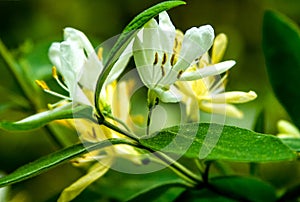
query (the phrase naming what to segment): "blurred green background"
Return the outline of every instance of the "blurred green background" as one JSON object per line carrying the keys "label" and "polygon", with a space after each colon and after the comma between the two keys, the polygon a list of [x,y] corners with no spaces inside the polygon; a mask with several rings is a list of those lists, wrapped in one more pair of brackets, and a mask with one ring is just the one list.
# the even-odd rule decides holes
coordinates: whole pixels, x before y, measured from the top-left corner
{"label": "blurred green background", "polygon": [[[281,118],[289,119],[286,113],[277,101],[272,92],[266,72],[261,45],[261,33],[263,13],[267,9],[273,9],[283,13],[299,24],[300,20],[300,0],[189,0],[186,5],[168,11],[175,26],[183,31],[193,26],[199,26],[205,24],[211,24],[215,29],[216,33],[225,32],[229,39],[228,49],[224,59],[233,59],[237,61],[236,65],[231,71],[227,90],[257,91],[258,98],[253,102],[239,106],[245,113],[244,120],[229,119],[226,121],[230,124],[251,128],[258,113],[264,109],[266,113],[266,132],[276,134],[276,122]],[[103,41],[120,33],[133,17],[143,10],[160,1],[124,0],[67,0],[61,1],[43,0],[23,0],[7,1],[0,0],[0,38],[16,57],[20,55],[27,55],[31,51],[36,53],[30,57],[32,61],[40,59],[47,63],[47,49],[52,41],[62,41],[62,29],[68,26],[76,28],[84,32],[91,40],[95,47]],[[49,137],[45,136],[45,130],[37,130],[27,133],[11,133],[0,131],[0,169],[8,174],[19,166],[55,150],[55,146]],[[12,188],[13,201],[45,201],[56,195],[82,173],[68,165],[64,165],[38,177],[18,184]],[[11,73],[0,56],[0,113],[0,120],[18,120],[33,112],[27,109],[22,111],[11,108],[7,109],[7,104],[12,102],[11,94],[22,95]],[[49,74],[51,66],[43,66],[41,61],[41,69],[35,68],[32,73],[33,78]],[[277,179],[273,183],[278,185],[289,181],[289,178]],[[272,173],[264,177],[267,179],[272,178]],[[12,98],[21,102],[20,98],[16,97]],[[281,172],[273,169],[274,173]],[[36,61],[36,67],[40,61]]]}

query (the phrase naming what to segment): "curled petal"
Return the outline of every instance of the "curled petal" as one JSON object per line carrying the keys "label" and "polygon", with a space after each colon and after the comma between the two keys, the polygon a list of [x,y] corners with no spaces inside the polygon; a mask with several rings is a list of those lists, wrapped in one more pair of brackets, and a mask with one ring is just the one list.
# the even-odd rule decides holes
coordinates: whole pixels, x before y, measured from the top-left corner
{"label": "curled petal", "polygon": [[168,103],[175,103],[181,101],[182,97],[181,93],[173,86],[171,86],[170,89],[166,90],[163,89],[158,87],[154,89],[153,89],[157,95],[159,99],[163,102]]}
{"label": "curled petal", "polygon": [[80,31],[73,28],[68,27],[64,29],[64,37],[65,41],[68,41],[72,43],[76,43],[80,48],[85,49],[88,55],[89,55],[94,52],[95,52],[93,47],[89,40],[88,39],[85,35],[85,34]]}
{"label": "curled petal", "polygon": [[257,95],[254,91],[245,92],[237,91],[230,91],[232,92],[227,92],[209,96],[201,97],[202,100],[205,100],[210,101],[214,103],[234,103],[236,104],[241,103],[245,103],[253,100],[256,99]]}
{"label": "curled petal", "polygon": [[228,41],[227,36],[224,34],[222,33],[217,35],[214,41],[212,49],[212,57],[211,59],[213,64],[219,63],[222,59],[226,49]]}
{"label": "curled petal", "polygon": [[194,71],[188,71],[184,72],[180,78],[180,80],[185,81],[189,81],[196,80],[209,76],[218,75],[228,70],[235,65],[235,61],[231,60],[227,61],[226,61],[212,65],[201,68]]}
{"label": "curled petal", "polygon": [[198,58],[206,52],[207,52],[212,45],[214,37],[214,32],[213,28],[209,25],[205,25],[198,28],[194,27],[188,30],[187,31],[184,36],[180,53],[179,54],[179,59],[175,66],[174,65],[174,70],[184,70],[188,68],[192,63],[194,60]]}
{"label": "curled petal", "polygon": [[233,105],[227,104],[212,103],[210,102],[201,101],[197,104],[199,104],[199,108],[203,111],[207,112],[208,113],[213,113],[218,114],[225,115],[236,118],[241,118],[243,117],[243,113]]}

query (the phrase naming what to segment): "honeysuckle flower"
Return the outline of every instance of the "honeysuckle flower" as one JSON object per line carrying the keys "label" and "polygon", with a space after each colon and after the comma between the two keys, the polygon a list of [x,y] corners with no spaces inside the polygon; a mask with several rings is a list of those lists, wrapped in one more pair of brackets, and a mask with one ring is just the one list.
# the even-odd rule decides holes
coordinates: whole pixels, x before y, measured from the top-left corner
{"label": "honeysuckle flower", "polygon": [[[225,92],[224,91],[228,74],[227,72],[222,76],[208,76],[208,77],[192,81],[177,81],[176,86],[186,95],[182,100],[186,103],[187,109],[187,113],[191,120],[198,120],[198,114],[193,111],[196,108],[200,108],[200,110],[210,113],[225,114],[232,117],[241,118],[244,114],[232,104],[235,104],[248,102],[258,97],[254,91],[244,92],[237,91]],[[212,49],[212,54],[211,59],[208,53],[203,54],[201,58],[199,58],[198,62],[191,67],[186,71],[198,71],[198,69],[210,68],[212,64],[213,65],[217,65],[219,64],[231,66],[235,63],[231,60],[229,65],[228,61],[220,62],[224,54],[227,44],[227,38],[225,34],[220,34],[215,38]]]}
{"label": "honeysuckle flower", "polygon": [[[61,87],[69,93],[69,96],[62,95],[50,90],[44,81],[37,81],[37,83],[47,92],[63,99],[59,104],[65,103],[66,101],[72,104],[85,104],[94,107],[94,95],[97,79],[103,70],[102,55],[102,50],[101,48],[96,52],[86,36],[81,32],[72,28],[66,28],[64,31],[64,42],[56,42],[52,44],[49,50],[49,57],[54,66],[52,70],[53,77]],[[138,157],[138,152],[132,147],[125,145],[115,145],[101,150],[91,152],[86,155],[79,157],[75,160],[75,165],[80,165],[87,162],[94,162],[98,159],[101,163],[95,163],[87,172],[87,173],[63,191],[58,201],[63,202],[70,201],[82,192],[88,186],[107,172],[117,156],[128,159],[137,164],[142,163]],[[121,55],[114,65],[104,84],[104,90],[101,91],[100,99],[102,110],[106,110],[105,113],[110,117],[109,121],[113,124],[119,127],[124,127],[120,122],[114,120],[114,116],[125,123],[128,121],[129,107],[129,101],[128,93],[131,88],[130,82],[126,83],[120,82],[121,90],[117,88],[116,80],[126,66],[131,54],[126,49]],[[79,132],[80,139],[84,142],[98,142],[108,138],[124,138],[124,136],[102,125],[99,125],[89,120],[76,118],[68,121]],[[113,97],[116,93],[120,98],[120,102],[113,102]],[[59,78],[57,72],[58,70],[64,79],[63,83]]]}
{"label": "honeysuckle flower", "polygon": [[137,35],[134,40],[133,47],[133,54],[138,73],[142,81],[149,90],[148,101],[148,105],[153,105],[157,97],[164,102],[177,102],[181,100],[180,92],[172,85],[179,80],[193,80],[202,78],[213,75],[219,74],[226,71],[233,65],[234,61],[228,61],[227,64],[217,64],[212,67],[207,67],[191,72],[186,72],[187,69],[195,64],[197,59],[207,52],[213,43],[214,35],[214,30],[210,25],[206,25],[198,27],[193,27],[186,31],[181,40],[180,49],[177,53],[178,40],[176,37],[176,30],[171,21],[166,11],[159,14],[159,23],[154,19],[150,20]]}
{"label": "honeysuckle flower", "polygon": [[279,120],[277,123],[278,132],[277,136],[280,138],[300,138],[300,132],[298,128],[293,124],[285,120]]}
{"label": "honeysuckle flower", "polygon": [[[102,49],[100,48],[97,54],[89,40],[81,31],[69,27],[64,29],[64,41],[52,43],[49,49],[49,58],[53,65],[53,76],[61,87],[69,93],[69,96],[65,96],[52,91],[51,91],[44,81],[36,81],[45,91],[54,95],[73,102],[74,103],[79,103],[94,106],[93,100],[93,96],[86,95],[90,92],[94,93],[97,80],[103,70],[102,55]],[[106,82],[108,84],[117,78],[122,72],[126,66],[131,55],[124,51],[124,55],[123,53],[116,62]],[[57,69],[64,78],[64,82],[61,82],[57,74]]]}

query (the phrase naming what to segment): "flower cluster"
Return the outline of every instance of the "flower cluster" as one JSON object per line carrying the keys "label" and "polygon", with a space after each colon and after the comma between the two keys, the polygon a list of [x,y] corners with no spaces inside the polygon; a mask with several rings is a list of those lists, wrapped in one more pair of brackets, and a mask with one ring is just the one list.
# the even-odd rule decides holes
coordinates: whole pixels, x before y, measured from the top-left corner
{"label": "flower cluster", "polygon": [[[224,88],[230,68],[236,64],[233,60],[221,62],[227,43],[227,36],[221,33],[215,38],[213,28],[209,25],[191,28],[184,33],[175,28],[166,12],[161,12],[158,21],[151,19],[133,38],[126,49],[131,51],[124,52],[115,63],[105,83],[100,96],[103,108],[111,123],[125,130],[129,130],[130,109],[130,93],[134,81],[126,81],[118,82],[118,78],[125,69],[130,58],[133,57],[140,79],[148,89],[148,95],[147,100],[149,109],[155,106],[158,100],[167,103],[183,102],[186,106],[186,112],[191,121],[197,120],[199,113],[193,109],[197,108],[206,112],[224,114],[240,118],[243,114],[231,104],[248,102],[256,98],[256,94],[252,91],[246,93],[237,91],[229,92],[224,92]],[[81,32],[72,28],[65,28],[64,33],[64,42],[54,42],[49,49],[49,57],[53,65],[53,76],[61,87],[68,92],[69,96],[59,94],[50,90],[44,81],[36,81],[45,91],[62,98],[69,103],[95,106],[94,101],[96,82],[103,70],[103,64],[102,47],[96,52],[86,36]],[[112,137],[123,137],[121,134],[87,120],[76,120],[76,127],[83,141],[94,142]],[[87,174],[64,191],[61,197],[61,201],[70,200],[78,194],[87,186],[100,177],[108,170],[106,166],[100,165],[94,165]],[[104,156],[100,151],[76,160],[77,164],[91,159],[106,160],[108,166],[112,164],[113,160],[112,156],[121,156],[127,158],[136,163],[140,163],[139,158],[132,158],[132,155],[139,155],[137,151],[127,146],[114,146],[112,150],[107,148]],[[113,95],[120,97],[119,102],[115,102]],[[63,76],[63,83],[59,78],[57,71]],[[208,52],[212,47],[211,58]]]}

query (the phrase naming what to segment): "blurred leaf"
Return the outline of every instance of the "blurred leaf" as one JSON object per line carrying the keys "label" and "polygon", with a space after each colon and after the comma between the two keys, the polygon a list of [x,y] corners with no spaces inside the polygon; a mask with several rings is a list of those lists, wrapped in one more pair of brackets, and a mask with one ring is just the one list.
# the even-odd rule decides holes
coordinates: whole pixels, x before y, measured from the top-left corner
{"label": "blurred leaf", "polygon": [[[290,160],[296,158],[296,154],[285,145],[281,141],[279,138],[271,135],[257,133],[249,130],[232,126],[204,123],[197,124],[193,123],[194,124],[187,124],[179,126],[176,126],[164,129],[154,136],[147,139],[141,139],[140,141],[144,146],[149,147],[155,150],[172,153],[185,156],[191,158],[204,158],[208,160],[226,160],[240,162],[264,162],[271,161]],[[201,155],[204,150],[205,156]]]}
{"label": "blurred leaf", "polygon": [[95,96],[96,109],[98,114],[101,115],[100,104],[100,93],[103,85],[113,66],[116,61],[121,54],[125,49],[130,42],[133,37],[138,31],[138,29],[142,28],[144,24],[145,24],[151,19],[159,14],[160,12],[165,11],[177,6],[185,4],[185,1],[178,1],[174,0],[172,1],[168,1],[162,2],[151,7],[136,16],[125,28],[115,44],[109,53],[106,61],[104,61],[104,72],[99,76],[96,87]]}
{"label": "blurred leaf", "polygon": [[50,42],[42,42],[38,44],[33,44],[31,50],[27,53],[22,56],[19,60],[20,65],[27,70],[26,72],[30,77],[32,81],[33,85],[34,84],[34,80],[43,80],[47,78],[47,77],[51,77],[52,73],[51,68],[52,66],[48,57],[48,50],[52,42],[48,41]]}
{"label": "blurred leaf", "polygon": [[[89,188],[91,190],[98,193],[102,197],[112,199],[108,201],[123,201],[127,199],[131,198],[138,193],[142,193],[144,190],[148,190],[162,184],[167,184],[171,182],[175,182],[175,181],[179,182],[179,177],[174,172],[169,169],[163,169],[155,172],[149,173],[134,174],[124,173],[119,172],[112,169],[107,173],[99,180],[92,184]],[[182,188],[175,187],[166,192],[162,197],[166,196],[170,198],[173,198],[177,196],[177,193],[172,192]],[[123,164],[124,160],[120,162],[117,162]],[[183,180],[180,181],[183,182]]]}
{"label": "blurred leaf", "polygon": [[300,152],[300,138],[281,138],[281,141],[293,150],[297,152]]}
{"label": "blurred leaf", "polygon": [[277,97],[289,114],[296,125],[300,128],[300,90],[299,92],[300,80],[299,78],[300,74],[300,37],[299,30],[296,24],[291,21],[291,20],[280,14],[272,11],[266,11],[264,16],[263,25],[263,38],[262,42],[266,65],[271,83],[274,91]]}
{"label": "blurred leaf", "polygon": [[12,184],[22,181],[40,174],[50,169],[71,159],[86,153],[90,151],[107,147],[116,144],[126,144],[131,145],[135,144],[125,139],[108,139],[100,142],[87,145],[79,144],[69,147],[43,157],[35,161],[25,165],[19,168],[12,173],[4,177],[0,178],[0,187],[6,186]]}
{"label": "blurred leaf", "polygon": [[60,119],[68,119],[76,117],[76,118],[85,117],[86,114],[92,114],[92,108],[89,106],[81,106],[73,107],[72,109],[72,104],[68,104],[54,109],[35,114],[24,119],[16,122],[12,122],[4,121],[0,122],[0,128],[5,130],[12,131],[19,131],[36,129],[43,126],[52,121]]}
{"label": "blurred leaf", "polygon": [[226,177],[222,177],[212,178],[209,183],[204,189],[200,190],[188,190],[181,195],[176,201],[190,201],[194,202],[199,201],[203,202],[204,201],[211,202],[211,201],[215,202],[232,201],[252,201],[259,202],[268,201],[273,202],[271,201],[276,201],[276,196],[275,189],[270,185],[260,180],[254,178],[233,176]]}
{"label": "blurred leaf", "polygon": [[[150,201],[163,201],[159,199],[162,197],[161,196],[165,194],[169,189],[176,187],[181,187],[181,191],[183,191],[185,189],[186,185],[183,184],[181,180],[178,180],[174,181],[174,180],[170,182],[166,182],[162,184],[158,180],[158,184],[157,184],[138,193],[133,196],[129,199],[128,199],[125,201],[131,202]],[[178,193],[179,196],[180,192],[180,190]]]}

